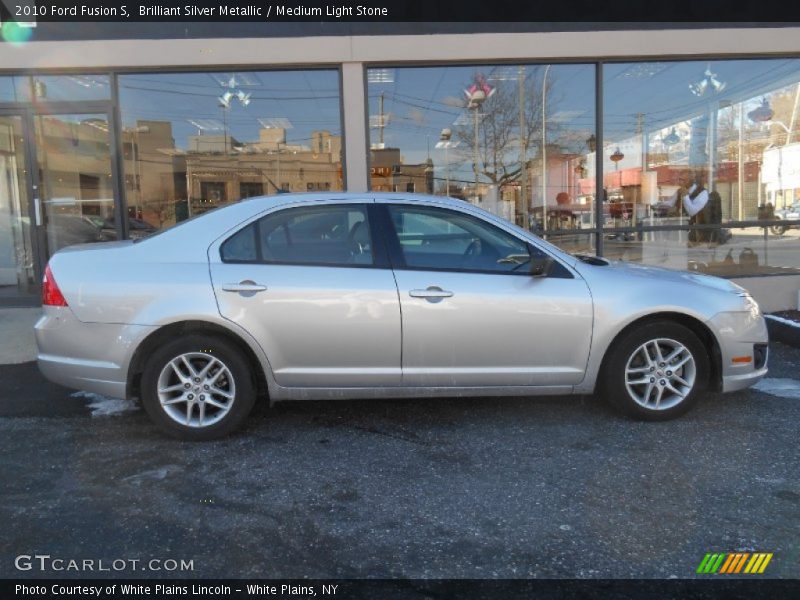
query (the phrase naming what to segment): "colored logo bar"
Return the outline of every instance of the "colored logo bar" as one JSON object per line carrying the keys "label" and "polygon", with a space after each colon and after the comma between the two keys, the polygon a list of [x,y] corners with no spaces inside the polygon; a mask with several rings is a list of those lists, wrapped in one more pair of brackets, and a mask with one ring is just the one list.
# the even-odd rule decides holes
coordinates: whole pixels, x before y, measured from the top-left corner
{"label": "colored logo bar", "polygon": [[707,553],[702,560],[696,571],[699,574],[762,574],[773,557],[773,553]]}

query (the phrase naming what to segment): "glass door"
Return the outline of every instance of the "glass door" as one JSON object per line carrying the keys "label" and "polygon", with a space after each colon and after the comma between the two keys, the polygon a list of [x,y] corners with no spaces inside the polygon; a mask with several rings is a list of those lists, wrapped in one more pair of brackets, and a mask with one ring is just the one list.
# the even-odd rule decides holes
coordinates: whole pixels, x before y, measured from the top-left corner
{"label": "glass door", "polygon": [[0,304],[12,303],[21,297],[37,294],[39,281],[36,264],[35,236],[33,232],[32,219],[30,157],[26,121],[22,114],[0,114]]}
{"label": "glass door", "polygon": [[115,172],[113,166],[109,116],[107,112],[66,114],[40,114],[34,116],[37,175],[34,185],[38,185],[38,203],[41,208],[41,223],[43,230],[40,235],[45,250],[42,254],[44,262],[56,251],[66,246],[117,239],[118,231],[115,204]]}

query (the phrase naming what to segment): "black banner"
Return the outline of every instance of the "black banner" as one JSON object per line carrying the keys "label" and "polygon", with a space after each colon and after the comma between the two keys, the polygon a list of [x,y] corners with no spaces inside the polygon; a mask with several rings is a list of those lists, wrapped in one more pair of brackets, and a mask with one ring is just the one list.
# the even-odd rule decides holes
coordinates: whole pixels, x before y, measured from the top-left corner
{"label": "black banner", "polygon": [[354,2],[346,0],[299,0],[284,2],[255,0],[0,0],[0,18],[4,21],[29,22],[320,22],[506,22],[510,23],[531,22],[665,22],[688,23],[757,23],[786,24],[800,20],[800,4],[775,0],[750,0],[734,3],[727,0],[672,0],[668,2],[643,2],[639,0],[617,0],[613,2],[598,2],[594,0],[573,0],[569,2],[502,0],[483,1],[467,0],[361,0]]}
{"label": "black banner", "polygon": [[14,598],[74,600],[88,598],[142,600],[156,598],[177,598],[181,597],[235,599],[267,598],[286,599],[328,598],[338,600],[367,599],[376,600],[413,599],[417,598],[487,600],[499,599],[510,600],[535,598],[539,600],[562,599],[674,599],[733,600],[765,597],[776,600],[800,597],[800,580],[726,579],[715,575],[713,579],[673,580],[327,580],[88,580],[4,580],[0,586],[0,597],[7,599]]}

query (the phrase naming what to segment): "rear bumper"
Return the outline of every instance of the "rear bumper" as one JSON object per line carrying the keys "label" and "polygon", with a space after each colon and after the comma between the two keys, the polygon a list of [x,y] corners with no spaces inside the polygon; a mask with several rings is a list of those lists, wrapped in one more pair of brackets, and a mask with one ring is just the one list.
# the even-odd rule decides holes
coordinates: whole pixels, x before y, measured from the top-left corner
{"label": "rear bumper", "polygon": [[125,398],[126,392],[126,381],[122,373],[120,366],[110,362],[72,359],[67,357],[48,355],[40,353],[37,358],[39,369],[47,379],[66,387],[95,393],[114,398]]}
{"label": "rear bumper", "polygon": [[138,342],[156,328],[148,326],[80,322],[74,315],[69,307],[59,307],[45,306],[43,315],[35,325],[35,334],[38,350],[37,360],[41,372],[49,380],[64,386],[117,398],[125,398],[129,363]]}

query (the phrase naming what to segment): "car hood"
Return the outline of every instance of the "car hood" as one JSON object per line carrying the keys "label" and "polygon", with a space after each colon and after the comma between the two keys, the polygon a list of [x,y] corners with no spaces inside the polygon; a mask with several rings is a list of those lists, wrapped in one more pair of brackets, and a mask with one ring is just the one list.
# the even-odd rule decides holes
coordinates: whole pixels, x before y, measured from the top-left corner
{"label": "car hood", "polygon": [[[608,269],[625,276],[648,279],[653,279],[662,282],[668,281],[678,283],[698,285],[724,292],[745,292],[744,288],[726,279],[694,272],[676,270],[621,261],[604,260],[607,264],[603,266],[588,266],[593,269]],[[583,266],[579,260],[576,266],[579,270]]]}

